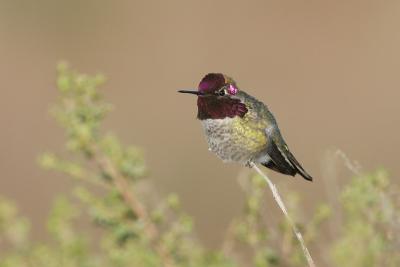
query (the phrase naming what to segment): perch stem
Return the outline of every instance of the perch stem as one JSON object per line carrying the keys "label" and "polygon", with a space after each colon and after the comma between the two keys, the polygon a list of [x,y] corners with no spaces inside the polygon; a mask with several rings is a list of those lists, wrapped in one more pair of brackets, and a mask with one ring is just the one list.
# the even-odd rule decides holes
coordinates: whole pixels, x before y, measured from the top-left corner
{"label": "perch stem", "polygon": [[301,246],[305,257],[310,267],[316,267],[316,266],[306,246],[303,238],[301,233],[291,218],[288,213],[285,205],[276,187],[268,177],[265,173],[260,170],[257,165],[252,162],[250,165],[253,168],[258,172],[258,174],[264,178],[271,190],[274,198],[280,208],[284,214]]}

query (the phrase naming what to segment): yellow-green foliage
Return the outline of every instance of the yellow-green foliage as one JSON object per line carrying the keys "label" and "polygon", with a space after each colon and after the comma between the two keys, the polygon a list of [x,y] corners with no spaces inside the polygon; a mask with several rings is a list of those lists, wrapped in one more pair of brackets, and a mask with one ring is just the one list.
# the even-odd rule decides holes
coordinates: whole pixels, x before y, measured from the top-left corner
{"label": "yellow-green foliage", "polygon": [[399,204],[394,202],[398,200],[398,192],[390,183],[387,173],[381,169],[372,174],[355,177],[342,193],[341,200],[344,210],[344,223],[341,235],[335,243],[332,252],[332,258],[336,265],[345,267],[360,266],[368,267],[379,266],[393,267],[400,266],[400,225]]}
{"label": "yellow-green foliage", "polygon": [[[245,187],[246,199],[243,215],[232,221],[221,249],[211,251],[203,247],[192,234],[193,221],[181,208],[178,196],[172,194],[155,206],[146,206],[145,196],[137,189],[138,181],[145,178],[146,170],[140,150],[135,147],[123,146],[115,136],[100,132],[101,123],[111,106],[102,100],[97,88],[106,80],[101,76],[88,76],[77,73],[64,64],[59,64],[57,84],[60,97],[52,112],[66,133],[66,149],[72,154],[68,160],[51,153],[42,154],[39,161],[42,167],[65,174],[76,179],[75,188],[69,193],[56,199],[48,220],[49,242],[34,242],[29,237],[29,221],[18,214],[16,207],[8,200],[0,198],[0,267],[65,266],[98,267],[152,266],[179,267],[218,267],[251,266],[261,267],[280,266],[294,267],[306,265],[305,260],[291,229],[283,217],[277,225],[269,223],[265,211],[265,183],[259,176],[248,177]],[[333,210],[326,204],[318,204],[313,215],[304,219],[298,196],[291,193],[284,194],[290,212],[303,233],[306,243],[322,255],[312,255],[321,262],[320,266],[362,267],[375,266],[399,266],[400,230],[399,205],[395,189],[391,185],[388,175],[383,170],[367,175],[357,175],[344,188],[340,197],[341,211]],[[340,211],[343,224],[337,226],[338,235],[329,238],[320,228]],[[82,229],[81,219],[89,219],[94,227]]]}

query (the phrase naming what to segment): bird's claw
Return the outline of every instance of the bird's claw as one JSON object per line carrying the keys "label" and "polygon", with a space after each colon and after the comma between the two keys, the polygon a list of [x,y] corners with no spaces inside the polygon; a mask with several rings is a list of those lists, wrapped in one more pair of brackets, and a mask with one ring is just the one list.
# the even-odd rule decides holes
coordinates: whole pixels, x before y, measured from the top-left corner
{"label": "bird's claw", "polygon": [[254,163],[250,160],[246,162],[245,165],[246,167],[251,168],[253,167]]}

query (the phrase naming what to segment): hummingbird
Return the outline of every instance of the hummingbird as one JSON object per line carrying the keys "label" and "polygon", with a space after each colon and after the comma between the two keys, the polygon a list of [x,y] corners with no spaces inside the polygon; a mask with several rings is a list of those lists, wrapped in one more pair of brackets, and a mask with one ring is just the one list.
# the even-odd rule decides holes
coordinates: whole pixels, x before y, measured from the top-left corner
{"label": "hummingbird", "polygon": [[290,151],[280,131],[275,118],[265,104],[240,89],[232,78],[221,73],[208,73],[200,82],[197,90],[180,90],[177,92],[196,95],[198,111],[197,117],[201,122],[206,136],[209,149],[225,162],[237,162],[250,167],[252,163],[260,164],[274,171],[287,175],[294,176],[299,173],[305,180],[312,181],[312,177],[308,174]]}

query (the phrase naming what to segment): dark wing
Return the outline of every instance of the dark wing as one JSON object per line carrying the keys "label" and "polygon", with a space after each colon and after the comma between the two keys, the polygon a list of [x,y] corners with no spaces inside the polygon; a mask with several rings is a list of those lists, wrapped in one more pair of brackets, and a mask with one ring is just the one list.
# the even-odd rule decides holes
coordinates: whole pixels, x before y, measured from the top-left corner
{"label": "dark wing", "polygon": [[267,167],[275,171],[279,172],[283,174],[294,176],[297,172],[293,165],[290,162],[283,154],[278,148],[274,141],[269,139],[269,143],[267,149],[267,153],[270,159],[268,162],[262,164]]}
{"label": "dark wing", "polygon": [[287,154],[289,161],[293,164],[296,169],[297,173],[298,173],[305,179],[309,181],[312,181],[313,179],[304,169],[301,165],[296,159],[292,153],[288,150],[287,149]]}
{"label": "dark wing", "polygon": [[[284,142],[279,132],[272,133],[267,131],[267,135],[269,135],[267,149],[267,153],[270,159],[270,160],[261,164],[275,171],[279,172],[283,174],[294,176],[298,173],[305,179],[312,182],[312,178],[304,169],[289,150],[287,146]],[[275,131],[279,131],[279,129],[272,129]]]}

